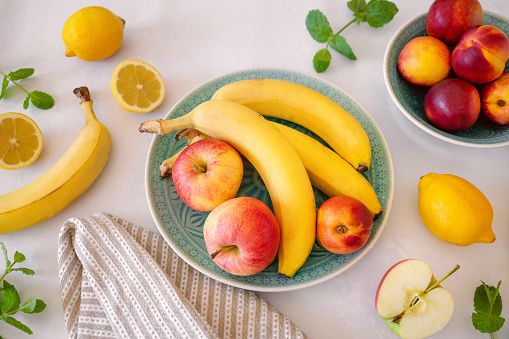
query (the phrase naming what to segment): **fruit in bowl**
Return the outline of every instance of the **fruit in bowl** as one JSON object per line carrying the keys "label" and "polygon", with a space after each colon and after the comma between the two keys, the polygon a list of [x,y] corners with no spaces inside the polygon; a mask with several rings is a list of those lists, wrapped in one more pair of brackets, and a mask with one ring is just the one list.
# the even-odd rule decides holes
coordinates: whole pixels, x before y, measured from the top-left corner
{"label": "fruit in bowl", "polygon": [[481,111],[484,117],[497,124],[505,126],[509,125],[509,73],[504,73],[494,81],[484,86],[481,92]]}
{"label": "fruit in bowl", "polygon": [[453,46],[457,44],[463,34],[472,27],[477,26],[482,24],[483,14],[483,10],[481,5],[478,0],[435,0],[430,7],[427,14],[426,23],[426,31],[428,35],[441,40],[449,46]]}
{"label": "fruit in bowl", "polygon": [[188,146],[177,158],[172,169],[172,176],[176,191],[179,196],[186,205],[195,210],[204,212],[212,210],[224,202],[235,197],[237,193],[241,183],[243,175],[243,162],[238,152],[226,142],[215,139],[203,139]]}
{"label": "fruit in bowl", "polygon": [[456,74],[461,78],[476,84],[481,84],[493,81],[499,77],[505,70],[506,63],[509,59],[509,40],[505,33],[500,29],[491,25],[482,25],[471,28],[465,32],[451,54],[451,64]]}
{"label": "fruit in bowl", "polygon": [[393,332],[402,338],[424,338],[432,335],[442,330],[449,323],[454,311],[454,300],[452,294],[446,289],[439,285],[442,281],[459,269],[458,265],[441,279],[437,281],[433,275],[431,267],[424,261],[416,259],[407,259],[399,262],[389,268],[380,281],[375,298],[375,308],[380,317]]}
{"label": "fruit in bowl", "polygon": [[245,276],[256,274],[268,267],[275,257],[279,248],[280,238],[280,228],[276,218],[268,206],[260,200],[250,197],[237,197],[221,204],[210,213],[206,219],[203,229],[204,238],[207,250],[212,260],[220,267],[230,274]]}
{"label": "fruit in bowl", "polygon": [[425,95],[424,104],[424,108],[426,116],[430,123],[443,131],[452,132],[465,130],[471,127],[477,120],[479,116],[481,107],[480,98],[478,91],[472,84],[464,80],[456,78],[450,78],[442,81],[430,88]]}
{"label": "fruit in bowl", "polygon": [[425,86],[429,87],[445,79],[449,75],[451,68],[451,54],[447,45],[438,39],[428,36],[417,37],[411,40],[404,46],[399,55],[397,62],[397,67],[401,75],[408,81],[413,84],[420,86]]}
{"label": "fruit in bowl", "polygon": [[346,196],[336,196],[330,198],[320,205],[317,215],[317,236],[321,244],[329,251],[336,254],[350,254],[362,248],[367,242],[370,236],[373,223],[373,219],[370,211],[362,202],[352,197]]}

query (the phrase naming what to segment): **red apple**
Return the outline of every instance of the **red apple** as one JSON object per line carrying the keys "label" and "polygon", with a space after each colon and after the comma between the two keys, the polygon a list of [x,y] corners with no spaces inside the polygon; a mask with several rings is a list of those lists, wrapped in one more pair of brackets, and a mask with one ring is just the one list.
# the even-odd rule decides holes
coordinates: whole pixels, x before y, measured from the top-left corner
{"label": "red apple", "polygon": [[355,252],[364,246],[370,237],[373,221],[372,215],[368,208],[360,201],[352,197],[346,196],[337,196],[327,199],[320,207],[317,214],[317,236],[320,242],[328,251],[338,254],[347,254]]}
{"label": "red apple", "polygon": [[496,79],[504,72],[509,56],[509,40],[505,33],[498,28],[490,25],[481,25],[469,29],[464,34],[452,52],[451,59],[452,66],[456,74],[461,78],[473,83],[479,84],[491,82]]}
{"label": "red apple", "polygon": [[278,251],[280,239],[280,228],[276,218],[268,206],[260,200],[250,197],[239,197],[227,201],[215,208],[208,216],[205,222],[203,230],[204,238],[208,253],[217,265],[227,272],[236,275],[246,276],[256,274],[264,270],[274,259]]}
{"label": "red apple", "polygon": [[476,88],[470,83],[461,79],[455,78],[450,78],[440,82],[429,89],[425,96],[424,105],[425,114],[431,124],[440,129],[447,132],[454,132],[468,129],[475,123],[479,116],[480,112],[480,97]]}
{"label": "red apple", "polygon": [[478,0],[435,0],[430,7],[427,14],[426,27],[426,31],[428,35],[439,39],[450,46],[456,45],[465,31],[472,27],[477,26],[482,24],[483,14],[483,10],[481,5]]}
{"label": "red apple", "polygon": [[409,41],[403,48],[397,60],[397,66],[400,73],[406,80],[413,84],[420,86],[431,86],[446,78],[449,75],[451,68],[450,58],[451,56],[449,48],[441,41],[433,37],[426,36],[417,37]]}
{"label": "red apple", "polygon": [[506,126],[509,125],[509,73],[504,73],[496,80],[484,86],[481,92],[481,112],[486,118],[500,125]]}
{"label": "red apple", "polygon": [[432,335],[440,331],[447,325],[453,314],[454,308],[454,300],[452,294],[446,289],[440,286],[440,283],[457,270],[460,266],[457,266],[439,281],[434,278],[431,268],[426,262],[416,259],[409,259],[398,262],[387,271],[380,281],[375,298],[375,308],[381,318],[392,331],[402,338],[424,338]]}
{"label": "red apple", "polygon": [[241,183],[243,175],[243,165],[242,160],[238,152],[231,146],[225,142],[214,139],[205,139],[196,142],[185,148],[175,161],[172,171],[172,175],[176,190],[183,202],[191,208],[198,211],[210,211],[225,201],[234,198],[237,193]]}

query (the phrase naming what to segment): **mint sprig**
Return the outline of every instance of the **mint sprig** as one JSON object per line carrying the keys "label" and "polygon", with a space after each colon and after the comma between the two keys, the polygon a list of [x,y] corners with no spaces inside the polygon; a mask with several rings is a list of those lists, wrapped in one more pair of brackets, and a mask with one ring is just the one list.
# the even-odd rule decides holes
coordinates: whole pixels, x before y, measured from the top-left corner
{"label": "mint sprig", "polygon": [[15,265],[26,260],[25,256],[21,253],[16,251],[12,261],[10,260],[4,243],[0,243],[1,248],[5,259],[5,270],[3,274],[0,278],[0,282],[4,281],[3,284],[0,288],[0,319],[9,324],[29,334],[33,334],[32,330],[12,316],[18,312],[21,312],[29,314],[40,313],[45,309],[46,305],[42,300],[31,297],[21,305],[21,299],[19,294],[15,287],[4,279],[7,274],[18,271],[28,275],[33,275],[36,273],[32,270],[24,267],[14,268]]}
{"label": "mint sprig", "polygon": [[313,62],[313,66],[318,73],[324,72],[329,67],[332,57],[329,47],[352,60],[356,60],[357,58],[352,49],[345,39],[341,34],[347,27],[356,22],[358,25],[362,22],[367,22],[371,27],[378,28],[383,26],[392,20],[398,10],[395,4],[386,0],[370,0],[367,4],[365,0],[352,0],[347,3],[348,8],[353,11],[354,18],[336,33],[334,34],[327,17],[320,10],[310,10],[306,18],[306,27],[312,38],[321,43],[326,43],[326,47],[320,50],[314,55]]}
{"label": "mint sprig", "polygon": [[501,281],[499,281],[497,287],[487,285],[481,281],[483,285],[478,286],[474,294],[474,313],[472,313],[472,323],[475,328],[482,333],[490,333],[491,337],[494,338],[493,333],[501,329],[504,324],[505,320],[504,318],[500,317],[502,310],[502,301],[499,292]]}
{"label": "mint sprig", "polygon": [[0,73],[4,75],[2,82],[2,85],[0,93],[0,100],[4,97],[8,86],[10,82],[11,82],[26,93],[27,96],[23,103],[23,108],[28,109],[30,102],[36,107],[40,109],[46,110],[52,108],[54,105],[54,100],[52,96],[48,94],[41,91],[35,90],[30,92],[17,83],[17,81],[25,79],[33,75],[35,71],[33,68],[22,68],[15,71],[6,74],[0,70]]}

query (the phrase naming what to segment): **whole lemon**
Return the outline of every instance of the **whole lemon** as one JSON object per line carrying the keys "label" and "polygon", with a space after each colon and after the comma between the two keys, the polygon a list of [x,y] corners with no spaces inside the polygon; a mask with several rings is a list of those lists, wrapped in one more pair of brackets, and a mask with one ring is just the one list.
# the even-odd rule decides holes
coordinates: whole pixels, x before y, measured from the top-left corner
{"label": "whole lemon", "polygon": [[479,189],[469,182],[457,176],[449,174],[443,174],[429,173],[421,178],[418,185],[419,195],[418,205],[421,218],[425,226],[438,238],[449,243],[465,246],[475,243],[491,243],[495,241],[495,235],[492,230],[493,210],[489,201]]}
{"label": "whole lemon", "polygon": [[119,49],[122,42],[125,21],[105,8],[97,6],[92,6],[81,9],[70,16],[65,23],[63,28],[62,35],[63,41],[66,47],[65,51],[65,55],[69,57],[76,56],[81,59],[87,61],[98,61],[110,57]]}

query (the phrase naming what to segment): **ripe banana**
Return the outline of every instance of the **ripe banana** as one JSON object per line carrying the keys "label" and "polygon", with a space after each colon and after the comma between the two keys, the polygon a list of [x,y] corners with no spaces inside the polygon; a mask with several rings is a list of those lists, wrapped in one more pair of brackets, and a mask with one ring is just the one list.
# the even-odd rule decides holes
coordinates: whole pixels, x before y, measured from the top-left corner
{"label": "ripe banana", "polygon": [[310,130],[319,136],[326,142],[342,157],[361,173],[369,169],[371,158],[371,150],[368,136],[358,121],[338,104],[324,95],[308,87],[287,81],[272,79],[250,79],[230,83],[217,90],[212,97],[212,100],[228,100],[237,102],[248,107],[265,116],[269,116],[288,120],[298,124]]}
{"label": "ripe banana", "polygon": [[40,177],[29,184],[15,191],[0,196],[0,233],[8,233],[32,226],[50,218],[60,212],[87,190],[101,172],[107,161],[111,148],[111,137],[108,129],[97,120],[92,109],[92,103],[87,87],[80,87],[73,91],[81,100],[80,105],[85,115],[86,124],[64,155],[60,158],[58,162]]}
{"label": "ripe banana", "polygon": [[143,122],[140,127],[140,131],[161,134],[167,134],[179,129],[194,128],[212,137],[228,142],[250,161],[262,178],[267,188],[272,201],[273,207],[281,229],[281,237],[278,255],[278,272],[291,278],[303,264],[309,255],[314,244],[316,232],[316,207],[312,187],[305,169],[298,155],[288,141],[278,130],[259,114],[240,104],[228,101],[207,101],[199,105],[186,115],[170,120],[155,120]]}
{"label": "ripe banana", "polygon": [[365,204],[371,212],[374,219],[383,211],[375,191],[367,179],[336,153],[315,139],[288,126],[272,122],[290,142],[299,155],[305,167],[310,179],[312,185],[329,197],[344,195],[356,198]]}
{"label": "ripe banana", "polygon": [[[356,198],[365,204],[371,212],[374,219],[383,211],[375,191],[367,179],[336,153],[318,141],[290,127],[274,122],[270,122],[280,130],[297,152],[306,169],[312,185],[329,197],[344,195]],[[166,172],[169,176],[174,162],[180,153],[179,152],[164,161]],[[209,137],[201,133],[199,135],[188,132],[189,144],[198,140]]]}

